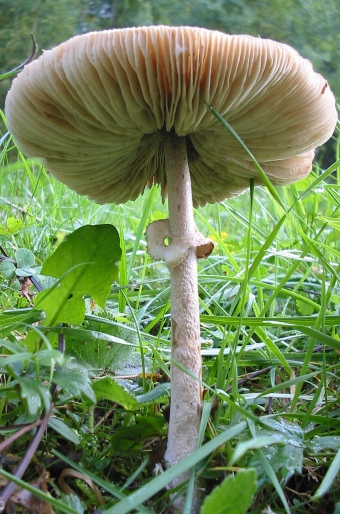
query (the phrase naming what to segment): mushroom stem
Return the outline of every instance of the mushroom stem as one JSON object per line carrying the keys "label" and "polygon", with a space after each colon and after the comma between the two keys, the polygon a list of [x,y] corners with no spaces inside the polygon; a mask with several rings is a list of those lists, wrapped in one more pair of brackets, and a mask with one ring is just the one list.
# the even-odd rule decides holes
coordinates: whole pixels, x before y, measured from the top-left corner
{"label": "mushroom stem", "polygon": [[[209,256],[213,249],[213,243],[198,232],[194,219],[191,180],[187,156],[186,139],[169,133],[164,143],[165,165],[167,176],[169,219],[156,221],[149,225],[146,232],[149,254],[156,259],[164,259],[170,272],[171,292],[172,356],[171,371],[171,403],[168,442],[165,458],[167,467],[171,467],[194,451],[197,443],[201,416],[202,398],[201,374],[202,366],[200,347],[200,328],[197,274],[197,258]],[[175,486],[180,485],[189,477],[189,472],[178,477],[171,485]],[[199,510],[199,497],[195,494],[192,513]],[[174,504],[180,513],[183,502],[181,498]],[[163,242],[168,238],[168,246]]]}
{"label": "mushroom stem", "polygon": [[[181,262],[170,269],[171,291],[172,354],[171,375],[171,403],[167,450],[165,456],[166,463],[169,468],[194,451],[196,447],[201,414],[202,394],[202,389],[200,381],[202,366],[200,348],[200,329],[196,246],[192,246],[187,249],[186,255]],[[185,138],[180,138],[176,136],[168,136],[165,145],[165,160],[167,173],[169,220],[169,248],[173,244],[177,245],[180,240],[187,240],[194,239],[197,231],[193,215],[192,193]],[[188,476],[178,478],[178,483],[182,483]],[[178,367],[177,363],[187,370],[190,374]]]}

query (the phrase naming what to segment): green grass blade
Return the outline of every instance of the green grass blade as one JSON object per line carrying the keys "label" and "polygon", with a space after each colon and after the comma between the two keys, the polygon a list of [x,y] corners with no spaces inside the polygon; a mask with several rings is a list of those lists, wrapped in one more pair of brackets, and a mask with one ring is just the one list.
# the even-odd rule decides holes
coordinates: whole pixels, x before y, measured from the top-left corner
{"label": "green grass blade", "polygon": [[313,497],[313,499],[319,498],[328,492],[335,480],[339,477],[340,469],[340,449],[339,449],[329,468],[320,485]]}

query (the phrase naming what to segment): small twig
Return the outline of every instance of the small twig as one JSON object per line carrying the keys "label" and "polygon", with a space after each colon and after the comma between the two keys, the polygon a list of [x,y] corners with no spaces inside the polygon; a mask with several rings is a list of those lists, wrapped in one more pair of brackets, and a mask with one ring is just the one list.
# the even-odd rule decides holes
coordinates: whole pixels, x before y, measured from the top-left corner
{"label": "small twig", "polygon": [[[249,380],[251,380],[256,377],[264,374],[271,370],[273,366],[269,366],[261,370],[255,371],[246,375],[241,379],[238,382],[238,386],[242,385],[243,384]],[[227,392],[231,391],[232,390],[232,386],[229,386],[226,391]]]}
{"label": "small twig", "polygon": [[268,399],[268,415],[271,415],[272,414],[273,398],[270,396]]}
{"label": "small twig", "polygon": [[[4,451],[5,448],[11,444],[17,439],[19,438],[25,433],[40,425],[42,421],[43,420],[39,419],[34,422],[27,425],[25,425],[10,436],[5,439],[1,444],[0,442],[0,453]],[[10,427],[6,427],[6,431],[10,429]],[[12,428],[19,428],[16,426]]]}
{"label": "small twig", "polygon": [[[66,343],[65,334],[61,332],[59,332],[58,335],[58,349],[64,356],[66,349]],[[59,327],[67,327],[68,325],[60,322]],[[57,366],[57,369],[60,369],[60,366]]]}
{"label": "small twig", "polygon": [[106,421],[109,416],[115,411],[116,405],[115,403],[115,406],[107,411],[105,415],[101,417],[95,425],[94,424],[94,429],[97,429],[102,423]]}
{"label": "small twig", "polygon": [[38,292],[44,291],[42,290],[44,289],[43,287],[37,279],[33,276],[30,276],[26,278],[29,278],[32,283],[36,288]]}
{"label": "small twig", "polygon": [[[324,347],[326,346],[322,344],[314,347],[312,351],[313,353],[317,353],[322,351],[324,350],[326,352],[330,352],[334,351],[333,348],[329,347]],[[296,350],[296,353],[300,353],[300,354],[304,352],[304,350]]]}
{"label": "small twig", "polygon": [[325,345],[318,345],[313,348],[313,353],[315,353],[320,352],[324,350],[325,352],[329,352],[333,351],[333,348],[325,347],[323,346]]}

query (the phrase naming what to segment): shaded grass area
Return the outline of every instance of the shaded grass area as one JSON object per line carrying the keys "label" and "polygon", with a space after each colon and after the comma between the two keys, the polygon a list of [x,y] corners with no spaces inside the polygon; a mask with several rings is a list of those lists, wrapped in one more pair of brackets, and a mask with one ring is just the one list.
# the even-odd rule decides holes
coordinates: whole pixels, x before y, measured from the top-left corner
{"label": "shaded grass area", "polygon": [[[251,495],[249,512],[263,512],[269,505],[273,512],[335,512],[340,503],[339,462],[340,425],[339,376],[340,243],[339,140],[335,164],[323,171],[316,166],[311,176],[289,187],[275,189],[276,199],[268,189],[259,187],[239,197],[195,211],[195,218],[200,230],[216,242],[214,254],[199,263],[199,284],[205,409],[201,429],[201,446],[192,456],[165,473],[154,477],[155,466],[161,461],[166,442],[169,399],[168,381],[170,352],[169,277],[164,263],[151,261],[146,249],[145,228],[150,221],[167,217],[167,210],[160,200],[157,187],[147,191],[138,201],[120,206],[97,205],[73,193],[46,173],[38,164],[24,158],[5,134],[1,142],[1,253],[13,259],[18,248],[27,248],[35,255],[35,266],[40,266],[69,233],[83,225],[107,223],[115,225],[121,237],[122,256],[118,281],[113,284],[105,309],[101,309],[88,297],[84,324],[63,329],[66,345],[66,361],[56,354],[42,358],[35,347],[23,358],[19,352],[27,348],[26,334],[34,322],[42,322],[32,308],[37,290],[19,277],[9,280],[2,276],[0,291],[2,313],[0,319],[1,345],[0,421],[3,450],[3,484],[11,476],[33,437],[30,430],[6,446],[6,437],[38,420],[51,401],[50,386],[56,363],[85,379],[76,387],[65,379],[54,401],[53,419],[20,485],[32,512],[38,511],[36,496],[40,494],[46,512],[118,512],[164,512],[172,501],[166,487],[173,475],[189,469],[206,480],[206,496],[227,477],[235,477],[240,470],[256,469],[256,493]],[[20,494],[11,498],[17,512],[25,512]],[[98,382],[110,378],[110,391],[98,393]],[[92,405],[87,388],[93,382],[98,404]],[[51,331],[43,348],[55,350],[55,338]],[[34,394],[23,386],[25,377],[37,384]],[[42,287],[49,287],[52,279],[36,274]],[[29,484],[39,487],[32,496]],[[141,399],[137,408],[132,399]]]}

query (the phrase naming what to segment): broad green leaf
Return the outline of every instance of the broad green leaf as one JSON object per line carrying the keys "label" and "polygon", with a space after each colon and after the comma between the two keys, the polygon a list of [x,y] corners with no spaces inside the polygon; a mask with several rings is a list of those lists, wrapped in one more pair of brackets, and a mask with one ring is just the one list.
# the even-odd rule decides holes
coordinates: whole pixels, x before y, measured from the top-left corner
{"label": "broad green leaf", "polygon": [[339,502],[337,503],[336,503],[334,512],[332,513],[335,514],[340,514],[340,502]]}
{"label": "broad green leaf", "polygon": [[[5,348],[12,353],[17,353],[22,354],[26,352],[26,350],[23,346],[16,342],[9,341],[7,340],[1,339],[0,342],[0,348]],[[3,349],[2,352],[3,354]]]}
{"label": "broad green leaf", "polygon": [[312,452],[317,454],[322,452],[326,449],[330,449],[334,451],[338,450],[340,447],[340,436],[325,436],[321,437],[316,437],[309,441],[306,441],[306,447]]}
{"label": "broad green leaf", "polygon": [[136,415],[136,422],[128,426],[120,426],[114,430],[114,432],[110,437],[111,456],[131,455],[136,452],[140,452],[141,449],[146,440],[156,437],[164,436],[165,428],[165,424],[164,417],[160,415],[152,415],[150,414],[146,416]]}
{"label": "broad green leaf", "polygon": [[17,218],[11,217],[9,217],[6,224],[7,232],[9,235],[13,235],[21,229],[24,225],[24,221]]}
{"label": "broad green leaf", "polygon": [[48,388],[43,385],[40,381],[35,380],[30,377],[19,377],[16,379],[19,384],[21,389],[21,397],[26,400],[27,404],[28,411],[30,415],[35,416],[40,410],[43,404],[45,410],[48,410],[50,401],[50,394]]}
{"label": "broad green leaf", "polygon": [[296,300],[296,305],[299,312],[300,313],[304,316],[309,316],[313,314],[314,312],[314,307],[303,300],[303,298],[307,298],[308,300],[308,296],[304,293],[300,293],[301,300],[299,299]]}
{"label": "broad green leaf", "polygon": [[[97,374],[102,371],[110,371],[117,375],[138,374],[141,370],[141,358],[140,353],[136,351],[136,347],[139,346],[135,333],[118,327],[103,327],[109,329],[109,333],[99,332],[95,330],[66,328],[64,332],[67,337],[67,355],[75,358],[76,363],[85,370],[93,374]],[[97,328],[101,328],[99,323],[96,323]]]}
{"label": "broad green leaf", "polygon": [[[304,433],[300,426],[296,423],[288,423],[279,419],[267,418],[264,426],[261,426],[256,429],[256,434],[260,439],[267,437],[271,440],[275,439],[278,445],[272,446],[262,447],[261,452],[256,452],[250,460],[249,465],[257,470],[258,476],[258,483],[261,485],[268,482],[268,476],[264,468],[262,459],[265,458],[270,462],[270,467],[277,475],[282,477],[286,481],[295,473],[299,474],[302,470],[303,458],[303,454],[305,445],[304,438]],[[247,446],[247,440],[243,443]]]}
{"label": "broad green leaf", "polygon": [[35,306],[39,309],[45,310],[46,318],[45,325],[56,325],[60,323],[66,323],[78,325],[82,323],[85,315],[85,303],[82,294],[72,293],[60,283],[58,287],[54,287],[40,292],[37,296]]}
{"label": "broad green leaf", "polygon": [[11,260],[7,259],[6,259],[0,263],[0,271],[3,276],[6,280],[10,280],[15,277],[16,268],[14,264]]}
{"label": "broad green leaf", "polygon": [[91,295],[99,305],[104,306],[108,294],[112,283],[118,277],[118,268],[116,264],[121,256],[118,233],[113,225],[104,224],[94,226],[88,225],[80,228],[68,235],[55,251],[46,261],[42,269],[42,274],[62,279],[63,287],[82,295]]}
{"label": "broad green leaf", "polygon": [[28,324],[35,323],[45,319],[45,312],[29,308],[27,309],[15,309],[1,313],[0,314],[0,334],[4,335]]}
{"label": "broad green leaf", "polygon": [[62,497],[65,504],[74,509],[77,513],[78,514],[83,514],[87,511],[87,507],[85,503],[75,494],[63,494]]}
{"label": "broad green leaf", "polygon": [[35,260],[34,254],[28,249],[26,248],[21,248],[17,250],[16,249],[15,256],[18,269],[19,268],[31,267],[34,266]]}
{"label": "broad green leaf", "polygon": [[139,405],[136,398],[132,395],[111,377],[105,377],[98,380],[93,384],[93,389],[96,395],[97,401],[104,399],[117,403],[123,407],[127,410],[133,410],[137,409]]}
{"label": "broad green leaf", "polygon": [[20,277],[28,277],[36,274],[37,272],[35,268],[23,267],[21,268],[17,268],[15,274]]}
{"label": "broad green leaf", "polygon": [[22,353],[18,353],[4,357],[0,357],[0,369],[4,369],[7,366],[9,366],[17,362],[22,362],[26,360],[30,360],[32,357],[32,353],[28,352],[24,352]]}
{"label": "broad green leaf", "polygon": [[[302,470],[303,458],[303,447],[298,447],[288,443],[287,444],[267,447],[261,450],[263,458],[267,459],[270,463],[271,468],[275,473],[286,481],[294,474],[300,474]],[[267,474],[264,468],[262,460],[257,452],[250,460],[249,465],[257,470],[259,487],[271,481]]]}
{"label": "broad green leaf", "polygon": [[229,465],[233,465],[248,451],[252,449],[257,449],[262,447],[267,446],[278,444],[278,439],[274,437],[265,436],[261,437],[258,437],[245,441],[240,442],[237,446],[230,460]]}
{"label": "broad green leaf", "polygon": [[263,453],[270,461],[270,463],[274,470],[278,470],[283,479],[286,481],[294,474],[301,474],[302,470],[303,460],[303,448],[294,446],[291,444],[285,444],[287,445],[274,446],[262,449]]}
{"label": "broad green leaf", "polygon": [[235,476],[230,476],[225,479],[219,487],[218,485],[204,501],[201,509],[200,514],[245,514],[252,502],[256,491],[257,481],[257,477],[256,470],[252,469],[240,470]]}
{"label": "broad green leaf", "polygon": [[64,437],[64,438],[77,445],[80,444],[80,440],[78,436],[73,429],[71,429],[68,425],[58,418],[54,417],[51,417],[48,422],[48,425]]}
{"label": "broad green leaf", "polygon": [[[265,436],[272,436],[276,438],[278,442],[282,442],[291,444],[297,447],[304,447],[304,432],[302,428],[296,423],[289,423],[281,419],[277,419],[268,417],[263,422],[263,426],[260,426],[257,430],[257,435]],[[283,387],[287,387],[287,385],[283,385]],[[287,381],[285,384],[289,383]]]}
{"label": "broad green leaf", "polygon": [[88,225],[80,228],[65,238],[55,251],[46,261],[40,273],[60,279],[59,283],[51,288],[40,293],[36,300],[36,306],[46,312],[46,324],[54,325],[61,323],[80,324],[84,318],[85,308],[83,299],[85,295],[91,296],[100,306],[104,306],[105,302],[110,290],[112,283],[118,276],[118,268],[116,262],[120,259],[121,253],[117,230],[111,225],[102,225],[92,226]]}
{"label": "broad green leaf", "polygon": [[64,361],[64,355],[59,351],[55,349],[43,349],[33,354],[33,358],[38,360],[40,365],[44,366],[48,366],[55,365],[55,364],[62,365]]}
{"label": "broad green leaf", "polygon": [[148,392],[144,394],[137,396],[136,398],[139,405],[151,403],[156,401],[162,398],[169,396],[171,388],[170,383],[163,383],[154,388]]}
{"label": "broad green leaf", "polygon": [[86,375],[81,374],[71,371],[62,369],[64,370],[58,370],[54,373],[53,378],[53,382],[57,384],[68,393],[78,397],[86,396],[92,403],[96,403],[96,398],[92,388],[92,385],[89,379]]}

